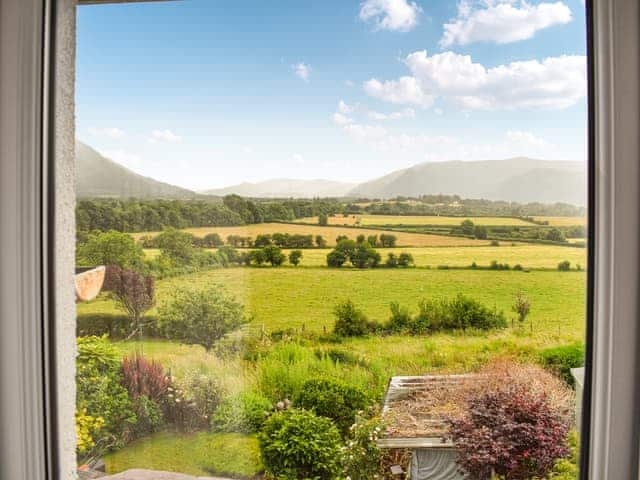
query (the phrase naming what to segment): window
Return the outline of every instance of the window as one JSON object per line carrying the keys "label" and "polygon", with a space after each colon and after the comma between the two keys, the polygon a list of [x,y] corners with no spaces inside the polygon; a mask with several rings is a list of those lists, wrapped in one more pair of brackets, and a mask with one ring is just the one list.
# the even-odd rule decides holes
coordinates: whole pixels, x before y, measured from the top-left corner
{"label": "window", "polygon": [[[167,465],[173,470],[186,470],[175,467],[188,454],[197,456],[195,438],[204,439],[206,451],[225,454],[207,456],[207,465],[200,460],[187,459],[185,468],[197,467],[210,474],[251,475],[258,464],[251,461],[252,454],[241,455],[236,452],[251,452],[249,428],[280,437],[283,442],[292,442],[291,425],[305,425],[323,447],[313,458],[327,460],[320,475],[330,477],[331,471],[350,467],[338,462],[341,456],[338,449],[349,435],[348,427],[355,417],[350,411],[338,418],[333,406],[337,402],[368,402],[364,406],[378,404],[383,394],[392,401],[402,375],[421,369],[440,375],[451,373],[477,374],[492,354],[490,347],[503,354],[505,345],[527,360],[558,357],[558,352],[541,352],[551,336],[564,341],[562,331],[536,336],[537,325],[533,322],[536,303],[547,301],[561,289],[546,290],[538,299],[519,287],[508,304],[499,298],[500,290],[488,280],[474,290],[470,281],[463,282],[465,297],[433,293],[435,288],[449,288],[461,279],[460,275],[487,275],[483,278],[513,278],[517,275],[533,277],[544,272],[559,278],[586,274],[575,271],[575,261],[558,261],[554,271],[536,272],[535,267],[520,264],[523,270],[505,266],[506,261],[499,259],[486,265],[474,260],[469,266],[441,263],[420,265],[418,252],[424,259],[428,246],[410,246],[410,241],[447,238],[452,242],[489,243],[486,247],[439,246],[443,249],[485,248],[503,255],[523,244],[530,244],[531,237],[522,236],[508,244],[497,232],[521,233],[527,228],[516,225],[482,224],[487,217],[465,209],[459,224],[446,224],[455,215],[437,209],[468,208],[476,203],[463,198],[453,199],[409,195],[392,199],[380,193],[379,198],[365,198],[343,201],[350,196],[327,195],[342,209],[340,217],[330,210],[317,211],[317,215],[293,215],[293,219],[280,217],[287,207],[294,209],[283,199],[267,198],[266,194],[247,197],[229,196],[217,203],[209,199],[166,201],[161,209],[169,206],[175,210],[165,217],[166,224],[175,228],[142,240],[143,254],[122,233],[131,234],[140,218],[154,218],[152,201],[91,201],[78,203],[77,217],[79,226],[98,221],[106,224],[86,231],[79,230],[77,259],[88,266],[104,265],[105,269],[91,269],[76,276],[77,299],[83,301],[92,296],[91,288],[104,273],[107,277],[111,293],[78,305],[79,316],[92,316],[96,321],[78,325],[78,329],[108,329],[111,335],[108,340],[85,338],[79,341],[80,352],[78,373],[79,387],[77,425],[88,448],[104,448],[107,467],[113,471],[121,468],[127,456],[136,458],[136,465],[156,469]],[[583,288],[590,300],[587,305],[596,316],[586,356],[593,361],[593,377],[587,369],[585,387],[586,411],[593,414],[584,416],[583,431],[583,452],[598,452],[582,458],[589,461],[589,471],[593,478],[627,478],[629,473],[637,474],[637,440],[633,424],[617,417],[635,404],[635,390],[624,384],[626,369],[621,368],[623,358],[634,351],[635,326],[622,320],[613,323],[606,313],[617,319],[634,318],[633,301],[619,286],[634,286],[635,251],[623,242],[623,236],[635,238],[636,225],[627,219],[623,228],[621,221],[627,209],[634,206],[636,164],[623,160],[634,158],[635,137],[626,135],[624,128],[633,125],[633,114],[627,119],[624,106],[631,104],[636,91],[624,89],[625,84],[633,75],[612,75],[611,63],[617,66],[622,58],[628,58],[624,49],[609,50],[610,44],[602,31],[619,31],[629,35],[633,32],[631,16],[600,6],[593,25],[614,24],[620,28],[608,30],[596,29],[593,36],[591,118],[594,135],[589,142],[592,158],[600,176],[591,176],[590,200],[591,224],[597,250],[591,250],[591,261],[585,264],[594,282]],[[69,367],[60,359],[69,358],[68,337],[64,335],[65,310],[60,306],[69,299],[61,288],[51,302],[42,302],[43,308],[25,316],[22,331],[28,334],[9,338],[36,338],[43,333],[38,328],[39,310],[47,321],[54,312],[57,319],[51,340],[58,346],[47,356],[49,342],[45,342],[43,352],[32,348],[24,351],[33,355],[31,363],[22,360],[16,364],[21,372],[31,372],[35,375],[21,378],[22,385],[30,385],[29,380],[34,378],[35,393],[30,399],[44,398],[37,394],[38,388],[43,393],[50,423],[39,426],[38,414],[31,418],[33,431],[65,434],[70,426],[68,395],[64,390],[69,384]],[[231,228],[235,225],[221,225],[222,220],[232,224],[239,217],[247,230],[268,225],[264,217],[257,219],[255,215],[267,213],[287,228],[348,229],[355,234],[380,228],[377,240],[369,237],[377,233],[366,232],[365,237],[332,242],[325,253],[327,265],[305,265],[305,261],[323,249],[316,243],[311,250],[302,244],[290,245],[294,235],[289,232],[258,232],[262,237],[241,233],[224,236],[215,231],[226,246],[212,235],[208,240],[189,237],[180,232],[198,217],[189,207],[205,205],[216,229]],[[269,308],[292,305],[288,299],[303,292],[317,292],[319,288],[303,289],[304,283],[298,280],[286,285],[287,297],[276,288],[288,274],[303,275],[305,270],[313,273],[306,280],[317,283],[328,271],[341,294],[368,292],[359,303],[351,298],[331,302],[337,295],[322,297],[322,302],[301,298],[316,308],[306,310],[311,315],[333,310],[336,318],[329,321],[320,315],[313,317],[309,325],[303,321],[291,327],[285,323],[279,332],[266,323],[279,317]],[[372,111],[355,109],[356,102],[342,98],[332,113],[337,133],[350,133],[356,126],[376,128],[376,124],[385,124],[378,132],[386,142],[397,133],[397,125],[406,120],[418,121],[424,110],[414,110],[415,118],[406,110]],[[418,27],[410,15],[422,16],[417,4],[406,3],[410,10],[401,10],[404,20],[399,23],[397,12],[386,12],[377,4],[365,2],[357,7],[360,25],[368,33],[379,33],[389,29],[403,30],[407,36]],[[60,162],[65,158],[64,123],[72,109],[61,109],[62,115],[54,116],[51,107],[58,108],[65,90],[54,90],[57,94],[50,103],[44,102],[43,119],[51,118],[52,125],[45,124],[45,131],[50,126],[57,135],[52,149],[41,150]],[[65,223],[60,221],[71,214],[58,203],[56,214],[60,216],[45,224],[43,233],[39,233],[37,217],[27,215],[18,228],[22,236],[43,239],[45,247],[51,239],[65,238]],[[386,92],[413,80],[399,72],[396,77],[364,79],[363,99],[384,105],[384,99],[398,101],[396,96],[387,97]],[[275,473],[285,457],[296,454],[292,445],[282,451],[270,450],[268,441],[258,439],[263,467]],[[518,218],[535,226],[529,228],[546,232],[544,248],[559,247],[566,235],[562,226],[538,225],[539,219]],[[417,479],[432,463],[428,458],[429,444],[412,445],[412,475]],[[188,135],[177,133],[169,128],[150,130],[149,146],[161,141],[174,145],[184,145]],[[284,65],[292,76],[305,85],[312,83],[315,63],[300,61]],[[426,382],[432,386],[441,381],[449,386],[443,389],[432,387],[430,391],[442,393],[445,404],[455,397],[450,377],[417,375],[415,382]],[[402,282],[401,276],[417,274],[435,281],[427,282],[427,295],[422,303],[409,290],[417,281]],[[56,266],[58,275],[70,263],[63,243],[58,242],[59,252],[41,267],[45,272]],[[384,304],[391,302],[393,294],[415,297],[417,306],[407,312],[402,303],[394,304],[388,315],[378,314]],[[48,33],[57,40],[56,49],[63,43],[64,7],[51,12],[57,28]],[[38,357],[43,361],[48,373],[57,377],[45,377],[58,389],[55,397],[48,397],[49,386],[35,381],[42,373],[38,368]],[[119,135],[126,131],[119,127],[96,125],[85,128],[88,134]],[[65,85],[63,74],[71,68],[61,62],[50,73],[56,89]],[[52,455],[46,465],[50,472],[62,472],[69,467],[62,456]],[[18,286],[22,292],[48,292],[36,283],[23,282],[30,276],[22,274]],[[458,11],[454,25],[469,23],[476,17],[474,9]],[[53,177],[58,202],[68,194],[63,177]],[[387,473],[406,469],[408,463],[397,452]],[[279,266],[283,250],[298,250],[303,254],[296,265],[297,254],[287,258],[291,266]],[[449,430],[458,442],[468,433],[461,423],[454,423]],[[441,43],[465,43],[459,37],[460,33],[454,28],[449,36],[443,37]],[[473,397],[474,383],[488,377],[476,375],[473,380],[460,389]],[[384,450],[393,439],[388,429],[375,446]],[[155,314],[147,315],[154,295],[158,301],[158,323],[151,321]],[[437,400],[437,395],[423,397],[417,396],[400,400],[405,406],[421,398],[427,402]],[[234,254],[247,253],[244,266],[230,266]],[[435,101],[452,101],[446,92],[429,90]],[[397,413],[395,427],[406,427],[396,401],[391,410]],[[401,253],[412,254],[414,266],[409,268],[400,263]],[[119,305],[127,314],[127,321],[112,316],[114,305]],[[399,212],[389,210],[392,206],[403,210],[408,223],[394,223]],[[318,205],[319,201],[302,201],[303,195],[292,195],[299,206]],[[21,269],[37,278],[38,265],[23,264]],[[577,296],[562,297],[564,310],[570,310]],[[36,192],[38,172],[18,178],[36,180],[27,191]],[[250,412],[257,413],[259,427],[246,425]],[[511,139],[532,139],[523,131],[512,130]],[[159,454],[152,451],[163,440],[172,447]],[[414,80],[420,88],[434,87],[414,73]],[[256,295],[264,285],[273,288],[265,304],[264,295]],[[118,406],[118,423],[109,423],[106,417]],[[513,319],[503,318],[499,311],[514,306]],[[210,280],[216,275],[223,279],[222,288],[212,288]],[[608,122],[609,111],[601,105],[614,106],[616,123]],[[24,151],[14,158],[39,159],[37,147],[29,158]],[[195,373],[188,355],[194,352],[199,356]],[[162,393],[161,401],[153,396],[148,386],[158,387]],[[38,252],[38,242],[25,245],[22,251]],[[392,127],[386,126],[384,115],[398,117]],[[9,183],[3,193],[11,200],[15,188]],[[15,265],[4,261],[3,275],[8,275]],[[28,470],[22,465],[2,468],[12,468],[22,476]],[[388,253],[383,270],[376,254]],[[80,86],[78,101],[79,122],[82,122],[81,91]],[[617,189],[613,190],[609,174],[616,172]],[[423,222],[429,212],[437,215],[432,224]],[[104,407],[101,415],[95,415],[97,398]],[[365,224],[372,219],[379,220],[385,214],[385,224]],[[180,430],[199,430],[197,435],[184,436]],[[44,473],[39,466],[33,466],[33,478]],[[28,91],[38,101],[37,83]],[[350,275],[350,282],[340,287],[340,277]],[[264,311],[269,312],[262,324],[255,318]],[[63,448],[65,443],[58,438],[48,443]],[[537,375],[525,374],[538,381],[545,375],[541,369]],[[497,208],[496,202],[484,202],[482,208]],[[172,342],[161,360],[163,342]],[[410,211],[425,207],[436,208],[434,212]],[[491,212],[495,222],[508,216]],[[419,348],[422,358],[411,351],[412,343]],[[225,320],[224,330],[210,328],[220,324],[221,319]],[[474,346],[487,355],[474,357]],[[140,378],[148,380],[144,389],[135,380]],[[293,161],[304,161],[304,155],[297,152]],[[270,276],[269,281],[255,281],[256,276]],[[358,280],[369,276],[362,287],[356,288]],[[294,317],[301,310],[293,309],[285,318]],[[245,325],[244,314],[247,310],[253,314]],[[7,314],[19,303],[7,303]],[[135,177],[138,182],[149,186],[149,180]],[[627,443],[612,448],[614,439]],[[486,300],[491,294],[494,298],[495,308]],[[186,279],[189,289],[183,289],[179,284]],[[26,403],[25,409],[37,407],[37,403]],[[617,408],[609,408],[614,394]],[[64,174],[64,168],[53,170],[56,175]],[[458,452],[464,452],[461,443],[455,443]],[[382,379],[391,379],[389,386],[382,385]],[[167,451],[175,452],[166,464]],[[103,262],[90,261],[102,254]],[[364,466],[357,464],[354,471],[363,471]],[[121,170],[121,184],[128,172]],[[104,437],[93,437],[95,432],[105,433]],[[616,371],[616,376],[605,375],[606,371]],[[150,431],[159,428],[162,432],[149,435]],[[468,110],[477,104],[472,102],[465,105]],[[397,243],[401,235],[407,246]],[[109,222],[122,222],[112,229]],[[266,421],[261,415],[266,411],[270,413]],[[231,275],[239,275],[235,282],[229,279]],[[108,350],[113,350],[117,355],[112,359]],[[354,224],[336,224],[336,218],[341,221]],[[469,325],[458,323],[463,319],[470,321]],[[563,101],[570,102],[572,96],[566,95]],[[171,186],[152,184],[158,189]],[[84,331],[82,335],[104,332]],[[464,96],[462,103],[474,100]],[[52,422],[54,411],[59,422]],[[296,242],[305,242],[305,238],[295,238]],[[616,345],[615,353],[610,350],[612,343]],[[112,395],[98,396],[108,390]],[[168,196],[165,189],[158,197]],[[405,67],[411,62],[405,55]],[[540,321],[540,329],[549,327]],[[57,51],[58,58],[68,58]],[[355,206],[365,211],[353,212]],[[137,339],[137,346],[132,346],[132,339]],[[242,152],[249,155],[253,147]],[[37,110],[30,113],[38,119]],[[3,209],[3,220],[9,218]],[[367,117],[365,124],[358,116]],[[155,252],[149,247],[157,247],[160,252]],[[52,277],[39,277],[45,282]],[[295,460],[295,468],[303,468]],[[382,279],[374,282],[377,273]],[[410,257],[403,255],[405,264]],[[120,262],[119,269],[111,267]],[[8,348],[3,354],[11,355]],[[591,379],[594,387],[591,396]],[[155,422],[163,419],[164,425]],[[432,438],[425,434],[423,440]],[[452,355],[444,348],[451,348]],[[45,62],[45,74],[49,64]],[[43,178],[50,172],[45,170]]]}

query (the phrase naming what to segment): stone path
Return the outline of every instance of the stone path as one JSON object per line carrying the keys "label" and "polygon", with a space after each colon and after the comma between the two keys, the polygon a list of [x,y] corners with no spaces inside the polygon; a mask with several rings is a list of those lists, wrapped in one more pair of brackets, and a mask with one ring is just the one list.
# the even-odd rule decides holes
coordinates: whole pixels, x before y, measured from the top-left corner
{"label": "stone path", "polygon": [[114,475],[103,477],[100,480],[231,480],[226,478],[216,477],[195,477],[187,475],[168,472],[137,469],[133,469]]}

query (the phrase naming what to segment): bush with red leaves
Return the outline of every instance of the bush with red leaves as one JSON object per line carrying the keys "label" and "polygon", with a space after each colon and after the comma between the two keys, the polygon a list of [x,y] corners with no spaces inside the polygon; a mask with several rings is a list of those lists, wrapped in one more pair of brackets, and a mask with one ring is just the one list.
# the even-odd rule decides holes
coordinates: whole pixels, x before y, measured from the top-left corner
{"label": "bush with red leaves", "polygon": [[131,399],[136,399],[141,396],[145,396],[160,405],[165,401],[171,382],[170,376],[166,374],[163,367],[158,361],[148,360],[143,356],[137,353],[129,357],[123,359],[121,368],[122,376],[122,384],[127,390]]}
{"label": "bush with red leaves", "polygon": [[131,329],[132,333],[141,333],[141,320],[143,316],[155,303],[155,292],[153,279],[149,276],[144,276],[135,271],[129,270],[124,270],[116,266],[110,266],[106,273],[106,288],[112,292],[112,296],[123,310],[125,310],[131,322]]}
{"label": "bush with red leaves", "polygon": [[534,478],[543,478],[550,472],[556,460],[568,454],[567,437],[570,425],[563,412],[557,411],[544,393],[532,391],[522,384],[507,384],[492,391],[477,394],[468,400],[468,411],[462,418],[449,419],[449,433],[458,450],[458,465],[472,478],[479,480],[491,479],[492,474],[508,480],[522,480]]}

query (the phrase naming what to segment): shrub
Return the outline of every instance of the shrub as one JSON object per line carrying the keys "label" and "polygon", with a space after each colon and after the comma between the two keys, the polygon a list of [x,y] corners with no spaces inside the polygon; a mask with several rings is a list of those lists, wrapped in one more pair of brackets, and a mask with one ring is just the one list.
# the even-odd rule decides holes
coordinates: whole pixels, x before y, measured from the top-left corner
{"label": "shrub", "polygon": [[228,334],[246,323],[243,305],[237,302],[231,297],[226,296],[220,288],[216,286],[201,289],[190,288],[186,287],[176,290],[170,300],[159,308],[160,325],[167,338],[180,341],[187,344],[195,344],[203,346],[209,352],[217,342]]}
{"label": "shrub", "polygon": [[289,254],[288,258],[291,265],[298,266],[303,256],[303,254],[301,250],[292,250]]}
{"label": "shrub", "polygon": [[86,414],[86,409],[76,411],[75,419],[76,437],[76,447],[78,455],[82,458],[87,454],[92,451],[96,445],[94,439],[99,437],[101,431],[104,426],[104,420],[101,416],[95,417]]}
{"label": "shrub", "polygon": [[277,478],[290,479],[324,479],[331,480],[337,478],[340,472],[340,436],[337,430],[329,420],[303,410],[290,409],[272,415],[266,422],[259,437],[261,456],[266,472]]}
{"label": "shrub", "polygon": [[487,330],[497,328],[504,328],[508,325],[504,314],[494,309],[490,309],[474,299],[460,294],[453,299],[422,300],[419,305],[419,312],[415,317],[411,317],[407,311],[401,309],[396,305],[392,304],[392,317],[383,328],[388,332],[408,332],[414,334],[427,334],[439,331],[472,329]]}
{"label": "shrub", "polygon": [[301,390],[293,400],[294,405],[314,412],[317,415],[331,419],[343,436],[347,435],[355,420],[356,414],[368,406],[368,398],[362,390],[335,380],[321,379],[312,379],[305,382]]}
{"label": "shrub", "polygon": [[211,426],[214,431],[225,432],[234,432],[247,434],[256,432],[261,429],[273,408],[273,406],[269,400],[258,393],[250,392],[244,392],[240,394],[224,400],[216,410],[211,420]]}
{"label": "shrub", "polygon": [[169,388],[167,404],[167,419],[178,428],[187,432],[208,427],[211,417],[220,403],[222,395],[222,390],[218,382],[213,378],[196,371],[190,371],[185,374],[181,381]]}
{"label": "shrub", "polygon": [[224,242],[218,233],[214,233],[206,234],[202,240],[202,246],[210,248],[216,248],[222,246]]}
{"label": "shrub", "polygon": [[350,259],[354,267],[363,269],[364,268],[375,268],[379,264],[381,259],[380,254],[365,241],[358,244],[351,256]]}
{"label": "shrub", "polygon": [[161,256],[167,258],[174,267],[180,266],[189,265],[193,262],[194,248],[194,236],[186,232],[173,229],[168,229],[158,235],[155,239],[156,244],[161,251]]}
{"label": "shrub", "polygon": [[254,264],[258,266],[260,266],[266,262],[267,261],[265,253],[263,250],[253,250],[249,252],[249,262]]}
{"label": "shrub", "polygon": [[559,376],[569,385],[574,386],[575,382],[570,370],[573,368],[578,368],[584,365],[584,358],[585,354],[583,345],[579,343],[574,344],[548,348],[542,351],[539,358],[541,364],[546,368]]}
{"label": "shrub", "polygon": [[390,234],[380,234],[379,239],[380,246],[383,247],[388,248],[392,248],[396,246],[396,243],[397,239],[396,235]]}
{"label": "shrub", "polygon": [[[82,424],[76,426],[86,435],[91,435],[91,440],[85,439],[85,445],[89,448],[97,448],[102,451],[122,445],[130,439],[130,431],[137,420],[132,403],[125,388],[121,385],[120,364],[118,353],[105,337],[81,337],[77,339],[78,354],[76,358],[76,376],[77,394],[76,398],[77,418]],[[97,423],[101,423],[100,429],[96,427]],[[87,427],[94,424],[93,428]]]}
{"label": "shrub", "polygon": [[473,233],[476,239],[487,239],[488,232],[487,231],[487,227],[478,225],[474,227]]}
{"label": "shrub", "polygon": [[518,292],[515,297],[514,306],[513,304],[512,309],[518,316],[518,320],[523,324],[525,320],[530,311],[531,304],[529,299],[521,292]]}
{"label": "shrub", "polygon": [[355,306],[350,299],[337,305],[334,309],[334,315],[337,317],[334,325],[334,333],[339,336],[344,337],[364,336],[372,331],[372,326],[364,313]]}
{"label": "shrub", "polygon": [[497,247],[501,245],[500,244],[499,241],[494,239],[495,240],[491,240],[490,245],[493,246]]}
{"label": "shrub", "polygon": [[523,271],[524,269],[522,265],[520,264],[516,264],[513,266],[513,270],[518,271]]}
{"label": "shrub", "polygon": [[133,400],[133,407],[137,420],[135,424],[131,427],[132,435],[135,437],[141,437],[158,431],[162,429],[164,425],[164,417],[162,407],[157,403],[145,395],[141,395]]}
{"label": "shrub", "polygon": [[497,360],[482,368],[474,381],[463,384],[453,390],[434,391],[430,396],[429,402],[455,399],[446,412],[445,422],[449,427],[449,438],[455,441],[459,456],[459,463],[471,478],[483,479],[496,478],[528,479],[533,478],[548,478],[546,474],[556,461],[566,453],[566,436],[572,420],[575,401],[573,393],[562,381],[542,368],[535,365]]}
{"label": "shrub", "polygon": [[449,419],[449,435],[455,444],[458,452],[458,463],[472,478],[488,480],[494,474],[502,478],[518,480],[527,480],[534,477],[544,479],[558,459],[567,456],[566,440],[569,428],[569,422],[563,412],[557,411],[549,401],[546,392],[538,392],[527,387],[526,383],[513,382],[505,381],[486,391],[480,391],[468,398],[466,414],[457,418]]}
{"label": "shrub", "polygon": [[558,262],[557,269],[560,271],[570,271],[571,267],[571,265],[569,261],[566,260],[559,263]]}
{"label": "shrub", "polygon": [[148,360],[142,355],[137,353],[123,359],[121,368],[122,376],[122,384],[127,390],[131,398],[135,399],[141,396],[145,396],[152,401],[161,404],[165,401],[171,382],[170,376],[166,374],[163,367],[159,362],[152,360]]}
{"label": "shrub", "polygon": [[401,252],[399,255],[398,260],[398,266],[403,267],[407,267],[413,265],[414,265],[414,260],[413,256],[409,253],[405,252]]}
{"label": "shrub", "polygon": [[328,225],[328,216],[325,214],[320,214],[319,217],[318,224],[322,226],[324,226]]}
{"label": "shrub", "polygon": [[490,264],[489,269],[494,270],[509,270],[509,268],[510,268],[508,264],[504,264],[500,263],[495,260],[493,260]]}

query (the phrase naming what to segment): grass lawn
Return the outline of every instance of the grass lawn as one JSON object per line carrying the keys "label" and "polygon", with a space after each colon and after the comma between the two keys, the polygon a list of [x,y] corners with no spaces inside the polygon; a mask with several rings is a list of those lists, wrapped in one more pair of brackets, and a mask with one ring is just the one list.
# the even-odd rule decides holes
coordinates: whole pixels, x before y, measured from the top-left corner
{"label": "grass lawn", "polygon": [[[352,214],[347,217],[339,214],[328,219],[330,225],[355,225],[357,221],[361,226],[412,225],[426,225],[451,226],[458,225],[467,218],[471,220],[477,225],[494,226],[536,226],[532,223],[521,219],[508,217],[462,217],[454,216],[450,217],[444,216],[394,215],[378,215],[370,214],[354,215]],[[296,221],[307,223],[318,223],[318,217],[307,217]]]}
{"label": "grass lawn", "polygon": [[[355,228],[332,226],[306,225],[275,223],[265,223],[242,226],[226,227],[212,227],[190,228],[183,230],[200,238],[210,233],[217,233],[224,239],[230,235],[248,236],[254,238],[260,234],[266,234],[283,233],[309,235],[322,235],[327,242],[329,246],[335,245],[336,236],[343,235],[355,240],[358,235],[379,235],[385,232],[380,230],[361,228]],[[489,241],[429,234],[400,232],[386,232],[397,236],[397,246],[413,246],[417,247],[428,246],[472,246],[489,245]],[[155,236],[160,232],[142,232],[131,234],[136,240],[145,235]]]}
{"label": "grass lawn", "polygon": [[[514,295],[521,290],[531,299],[532,305],[530,317],[539,332],[560,330],[570,332],[572,338],[581,337],[584,327],[585,281],[585,272],[533,271],[529,272],[419,269],[378,269],[372,270],[309,268],[248,268],[238,267],[207,271],[159,281],[157,285],[157,297],[160,304],[171,291],[180,286],[203,286],[217,284],[222,286],[244,304],[256,327],[263,325],[267,331],[304,327],[314,330],[331,329],[334,321],[333,308],[340,301],[350,299],[373,320],[381,322],[388,318],[390,302],[397,301],[415,311],[417,303],[424,298],[445,296],[450,297],[463,293],[504,311],[510,316]],[[79,316],[101,313],[119,314],[113,301],[102,295],[97,300],[77,305]]]}
{"label": "grass lawn", "polygon": [[207,476],[218,475],[244,479],[255,477],[261,470],[258,445],[256,437],[237,434],[216,434],[201,432],[190,435],[183,435],[172,432],[162,432],[131,443],[125,448],[104,457],[108,473],[113,474],[133,468],[139,468],[177,472],[197,476]]}

